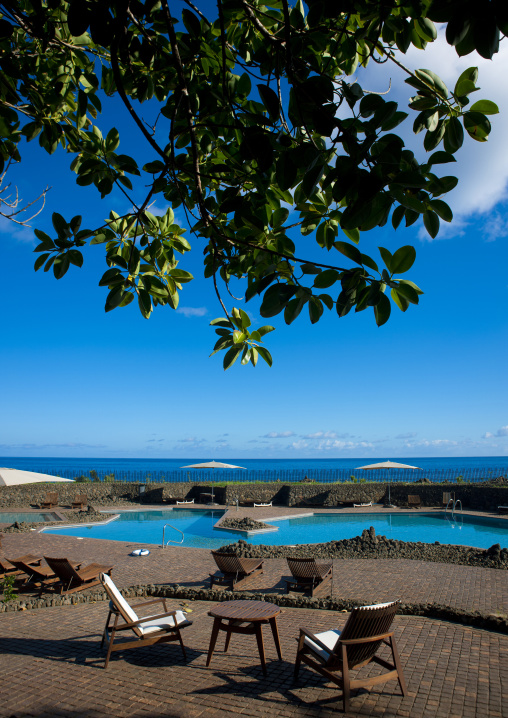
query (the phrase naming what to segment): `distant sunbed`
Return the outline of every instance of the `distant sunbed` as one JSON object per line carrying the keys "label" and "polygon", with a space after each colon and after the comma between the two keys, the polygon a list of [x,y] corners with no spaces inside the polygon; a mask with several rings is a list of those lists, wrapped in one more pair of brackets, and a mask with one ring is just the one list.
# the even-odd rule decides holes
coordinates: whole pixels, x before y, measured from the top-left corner
{"label": "distant sunbed", "polygon": [[272,502],[268,502],[270,503],[254,503],[253,506],[256,507],[270,507],[272,506]]}
{"label": "distant sunbed", "polygon": [[216,584],[223,585],[229,585],[232,590],[243,588],[247,585],[259,574],[263,574],[263,560],[254,558],[243,558],[239,557],[234,554],[230,554],[213,551],[211,553],[218,567],[220,573],[210,574],[211,588]]}
{"label": "distant sunbed", "polygon": [[107,566],[95,563],[90,564],[83,569],[79,569],[66,558],[55,558],[45,557],[46,561],[54,574],[59,580],[60,594],[66,594],[92,587],[100,582],[99,577],[102,573],[110,575],[114,566]]}
{"label": "distant sunbed", "polygon": [[371,500],[370,502],[366,503],[353,504],[353,507],[371,507],[373,504]]}

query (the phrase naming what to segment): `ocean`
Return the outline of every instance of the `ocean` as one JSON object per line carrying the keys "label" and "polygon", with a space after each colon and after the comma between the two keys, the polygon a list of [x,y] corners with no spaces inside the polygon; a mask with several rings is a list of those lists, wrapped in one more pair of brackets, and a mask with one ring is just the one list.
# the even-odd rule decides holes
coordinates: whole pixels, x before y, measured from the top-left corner
{"label": "ocean", "polygon": [[321,482],[346,481],[352,478],[395,482],[410,481],[427,478],[433,481],[454,481],[459,480],[479,481],[500,476],[508,476],[508,456],[486,457],[389,457],[391,461],[421,467],[416,470],[409,469],[360,471],[356,467],[388,460],[387,457],[354,459],[349,458],[331,459],[225,459],[215,456],[215,460],[245,468],[225,470],[208,470],[182,469],[186,465],[210,461],[210,457],[200,458],[161,459],[145,458],[130,459],[120,458],[9,457],[0,457],[0,466],[50,474],[72,479],[82,475],[89,476],[92,470],[101,479],[113,473],[116,480],[135,481],[264,481],[279,480],[283,482],[300,481],[306,477]]}

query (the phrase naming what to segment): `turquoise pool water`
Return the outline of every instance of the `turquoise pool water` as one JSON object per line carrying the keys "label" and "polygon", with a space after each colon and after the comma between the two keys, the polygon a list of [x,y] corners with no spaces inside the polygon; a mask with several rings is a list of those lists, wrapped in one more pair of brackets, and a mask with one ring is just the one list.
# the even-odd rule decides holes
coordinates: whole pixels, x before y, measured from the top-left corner
{"label": "turquoise pool water", "polygon": [[0,512],[0,523],[14,523],[15,521],[22,522],[37,522],[54,521],[58,519],[53,513],[41,512]]}
{"label": "turquoise pool water", "polygon": [[[269,522],[279,527],[278,531],[248,537],[242,533],[213,529],[224,511],[179,509],[163,511],[135,511],[121,513],[119,519],[102,526],[84,526],[60,529],[50,528],[45,533],[63,534],[83,537],[143,543],[161,544],[164,523],[170,523],[185,533],[185,539],[182,546],[207,548],[217,548],[242,538],[255,545],[291,545],[305,543],[318,543],[357,536],[366,528],[374,526],[376,534],[406,541],[439,542],[445,544],[456,544],[487,548],[496,543],[500,543],[502,547],[508,547],[508,520],[467,515],[452,522],[450,515],[444,512],[434,513],[320,514],[305,517],[279,520]],[[181,540],[181,535],[167,527],[165,539]]]}

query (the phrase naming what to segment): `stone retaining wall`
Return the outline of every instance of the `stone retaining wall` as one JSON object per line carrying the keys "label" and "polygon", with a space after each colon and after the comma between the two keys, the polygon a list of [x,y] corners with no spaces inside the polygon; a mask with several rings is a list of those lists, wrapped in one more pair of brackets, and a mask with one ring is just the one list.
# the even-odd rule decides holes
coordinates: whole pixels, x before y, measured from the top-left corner
{"label": "stone retaining wall", "polygon": [[[173,599],[193,601],[197,600],[219,602],[235,600],[258,600],[277,604],[281,608],[287,607],[348,612],[357,606],[368,605],[372,602],[335,598],[311,598],[299,595],[295,596],[288,594],[259,594],[248,592],[206,589],[199,589],[171,584],[160,585],[148,584],[119,589],[131,604],[137,599],[148,597],[162,597]],[[508,617],[477,611],[470,611],[433,603],[400,603],[398,614],[423,616],[503,633],[508,633]],[[104,590],[96,590],[83,593],[59,596],[52,594],[44,598],[21,599],[6,603],[0,603],[0,613],[31,610],[62,605],[75,605],[109,600]]]}
{"label": "stone retaining wall", "polygon": [[[212,485],[197,482],[171,483],[94,482],[86,483],[77,483],[37,484],[9,487],[0,487],[0,509],[22,508],[28,506],[39,506],[50,490],[58,493],[60,506],[70,506],[77,493],[85,493],[94,507],[134,502],[153,504],[194,499],[197,504],[202,494],[211,494]],[[236,484],[213,487],[215,499],[220,504],[233,505],[238,497],[240,505],[271,502],[291,507],[334,507],[342,504],[361,503],[386,503],[389,484],[380,482],[323,484],[301,482],[288,485],[277,482],[265,483]],[[457,499],[461,499],[464,509],[497,511],[497,505],[508,505],[508,484],[436,484],[415,482],[410,484],[390,483],[391,502],[398,506],[406,506],[408,494],[420,495],[422,506],[434,507],[442,505],[443,493],[454,492]]]}

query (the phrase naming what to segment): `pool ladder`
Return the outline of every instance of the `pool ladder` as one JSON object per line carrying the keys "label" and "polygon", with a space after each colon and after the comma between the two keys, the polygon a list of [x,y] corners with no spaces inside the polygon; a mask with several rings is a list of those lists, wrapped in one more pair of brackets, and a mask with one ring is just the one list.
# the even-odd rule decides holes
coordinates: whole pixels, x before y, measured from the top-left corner
{"label": "pool ladder", "polygon": [[[161,547],[164,548],[171,542],[178,544],[183,543],[184,541],[184,533],[179,529],[168,523],[166,524],[165,524],[163,528],[162,545]],[[165,530],[167,526],[177,531],[182,535],[182,539],[180,541],[168,539],[167,543],[165,540]]]}
{"label": "pool ladder", "polygon": [[[457,521],[456,510],[458,505],[460,504],[460,512],[461,524],[463,523],[463,512],[462,503],[460,499],[455,500],[450,498],[446,507],[445,511],[445,515],[447,515],[448,509],[451,504],[451,521]],[[459,528],[462,528],[462,525],[460,525]]]}

